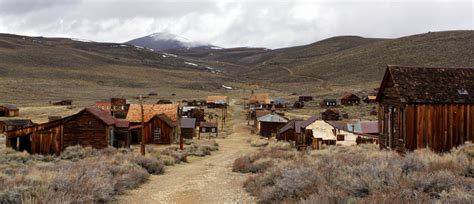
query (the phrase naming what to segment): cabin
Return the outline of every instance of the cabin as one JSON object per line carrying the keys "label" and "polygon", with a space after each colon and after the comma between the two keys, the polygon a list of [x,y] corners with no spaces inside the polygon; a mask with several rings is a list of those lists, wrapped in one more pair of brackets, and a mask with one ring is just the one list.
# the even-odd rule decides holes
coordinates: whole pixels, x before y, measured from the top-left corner
{"label": "cabin", "polygon": [[340,120],[340,116],[339,112],[333,109],[327,109],[327,110],[321,113],[321,116],[322,120],[331,121],[335,121]]}
{"label": "cabin", "polygon": [[11,104],[6,104],[4,105],[0,105],[0,117],[14,117],[19,116],[19,108],[16,107],[18,106]]}
{"label": "cabin", "polygon": [[31,120],[27,119],[12,119],[10,120],[1,120],[0,123],[0,133],[2,133],[8,131],[19,129],[26,127],[32,126],[33,124],[33,122]]}
{"label": "cabin", "polygon": [[300,128],[303,121],[302,119],[294,119],[292,120],[291,120],[287,123],[281,128],[277,131],[277,135],[276,136],[277,140],[290,141],[295,141],[296,135],[302,134],[301,133],[301,128]]}
{"label": "cabin", "polygon": [[427,147],[437,152],[445,152],[468,141],[474,142],[474,68],[443,68],[396,66],[388,65],[377,96],[379,107],[378,113],[380,134],[379,143],[380,147],[395,149],[401,151]]}
{"label": "cabin", "polygon": [[61,100],[59,101],[50,101],[50,104],[58,106],[65,106],[72,105],[72,100]]}
{"label": "cabin", "polygon": [[[6,146],[14,149],[18,151],[26,151],[33,154],[54,154],[59,155],[66,147],[80,145],[85,147],[88,146],[99,149],[105,148],[119,143],[126,144],[129,138],[117,138],[115,132],[116,128],[123,128],[123,123],[121,124],[107,112],[95,107],[89,107],[73,115],[57,120],[42,124],[40,124],[6,132]],[[120,139],[125,141],[120,142]]]}
{"label": "cabin", "polygon": [[359,105],[360,101],[360,98],[357,96],[353,94],[349,93],[350,94],[347,94],[340,99],[342,105]]}
{"label": "cabin", "polygon": [[[148,144],[170,144],[179,140],[178,129],[177,131],[178,109],[179,109],[178,104],[143,104],[144,133],[145,143]],[[141,132],[141,124],[142,120],[141,109],[139,104],[130,104],[128,112],[126,118],[126,120],[130,122],[131,142],[135,144],[140,142],[142,137]]]}
{"label": "cabin", "polygon": [[200,122],[199,125],[199,139],[202,132],[203,133],[208,133],[209,137],[213,134],[216,136],[214,137],[218,137],[218,123],[208,122]]}
{"label": "cabin", "polygon": [[226,96],[208,96],[206,102],[207,107],[210,108],[226,108],[228,103],[228,97]]}
{"label": "cabin", "polygon": [[185,117],[191,118],[195,118],[197,123],[205,121],[205,113],[204,109],[198,108],[199,107],[190,106],[186,106],[182,108],[182,116]]}
{"label": "cabin", "polygon": [[312,149],[320,149],[322,145],[341,145],[345,146],[356,145],[357,143],[356,141],[359,135],[348,131],[343,128],[337,126],[333,126],[331,121],[316,120],[305,127],[305,139],[306,144],[311,143]]}
{"label": "cabin", "polygon": [[320,107],[333,107],[337,106],[337,100],[335,99],[323,99],[323,100],[320,105],[322,106]]}
{"label": "cabin", "polygon": [[377,103],[376,99],[376,95],[367,95],[369,96],[365,96],[363,99],[364,102],[368,104],[373,104]]}
{"label": "cabin", "polygon": [[181,134],[182,137],[188,139],[193,139],[194,136],[195,138],[196,132],[196,118],[191,118],[183,117],[180,122]]}
{"label": "cabin", "polygon": [[306,102],[311,101],[313,100],[313,96],[305,95],[301,96],[299,96],[298,99],[298,101]]}
{"label": "cabin", "polygon": [[299,127],[299,134],[295,134],[295,144],[298,150],[299,149],[303,149],[312,144],[312,135],[309,134],[311,133],[307,131],[306,128],[320,118],[317,116],[313,116],[305,120],[300,122]]}
{"label": "cabin", "polygon": [[285,118],[277,114],[273,111],[271,113],[260,117],[257,120],[257,130],[259,131],[259,135],[262,136],[266,137],[270,137],[273,135],[277,136],[276,135],[279,129],[283,127],[287,122],[288,124],[288,119]]}

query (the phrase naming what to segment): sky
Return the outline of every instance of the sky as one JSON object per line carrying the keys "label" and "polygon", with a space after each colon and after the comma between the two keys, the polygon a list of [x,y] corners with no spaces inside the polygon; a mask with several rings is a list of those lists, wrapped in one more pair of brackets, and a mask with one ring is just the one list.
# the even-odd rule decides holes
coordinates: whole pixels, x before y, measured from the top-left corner
{"label": "sky", "polygon": [[34,36],[80,38],[100,42],[123,42],[158,32],[166,32],[178,35],[193,41],[204,42],[223,47],[238,47],[242,46],[255,47],[277,48],[308,44],[331,37],[343,35],[356,35],[366,37],[393,38],[433,31],[452,30],[474,30],[474,4],[472,0],[233,0],[68,0],[0,0],[0,33],[9,33]]}

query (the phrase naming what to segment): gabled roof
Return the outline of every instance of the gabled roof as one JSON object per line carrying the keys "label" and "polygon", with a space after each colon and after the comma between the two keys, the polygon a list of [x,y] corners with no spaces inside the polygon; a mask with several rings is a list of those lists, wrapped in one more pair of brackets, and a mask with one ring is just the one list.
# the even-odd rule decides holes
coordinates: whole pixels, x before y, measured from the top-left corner
{"label": "gabled roof", "polygon": [[124,119],[115,119],[115,127],[122,128],[128,128],[129,126],[129,121],[128,121]]}
{"label": "gabled roof", "polygon": [[19,110],[17,106],[13,104],[6,104],[4,105],[0,105],[3,107],[8,110]]}
{"label": "gabled roof", "polygon": [[354,94],[350,93],[349,93],[345,95],[340,99],[344,100],[357,99],[359,99],[359,97]]}
{"label": "gabled roof", "polygon": [[11,120],[4,120],[0,121],[0,123],[2,123],[9,126],[26,126],[33,125],[33,122],[31,120],[27,119],[13,119]]}
{"label": "gabled roof", "polygon": [[172,127],[175,127],[176,126],[176,122],[171,120],[167,115],[163,114],[159,114],[153,117],[152,118],[156,117],[163,121],[167,124]]}
{"label": "gabled roof", "polygon": [[382,82],[377,97],[377,101],[382,101],[382,95],[387,85],[393,82],[395,90],[396,90],[402,103],[474,103],[474,68],[444,68],[422,67],[415,67],[388,65]]}
{"label": "gabled roof", "polygon": [[305,128],[316,121],[317,119],[318,121],[319,116],[313,116],[309,118],[308,119],[301,122],[300,126],[301,128]]}
{"label": "gabled roof", "polygon": [[271,112],[270,110],[262,109],[258,109],[256,110],[255,111],[255,117],[258,118],[265,115],[270,114]]}
{"label": "gabled roof", "polygon": [[[116,120],[115,118],[111,116],[109,112],[103,110],[96,107],[89,107],[84,110],[92,114],[98,118],[98,119],[102,120],[105,124],[110,125],[114,125]],[[78,114],[82,112],[82,111],[78,113]]]}
{"label": "gabled roof", "polygon": [[300,119],[294,119],[292,120],[291,120],[281,128],[279,129],[277,133],[280,134],[286,132],[286,131],[294,129],[296,133],[300,133],[301,132],[300,128],[303,121]]}
{"label": "gabled roof", "polygon": [[181,122],[180,124],[181,128],[195,128],[196,124],[196,118],[189,118],[183,117],[185,118],[181,118]]}
{"label": "gabled roof", "polygon": [[228,97],[226,96],[208,96],[206,102],[209,103],[223,103],[221,104],[227,103]]}
{"label": "gabled roof", "polygon": [[[171,121],[176,122],[177,118],[178,104],[143,104],[144,116],[144,121],[147,122],[153,117],[156,115],[161,114],[165,114]],[[130,104],[130,105],[126,119],[130,122],[134,123],[138,123],[141,122],[141,112],[140,105],[138,104]]]}
{"label": "gabled roof", "polygon": [[253,93],[249,98],[249,102],[250,104],[257,103],[264,104],[268,104],[272,101],[269,98],[269,94],[267,93]]}
{"label": "gabled roof", "polygon": [[287,123],[288,121],[287,119],[277,114],[269,114],[262,116],[257,119],[258,121],[262,122],[279,123]]}

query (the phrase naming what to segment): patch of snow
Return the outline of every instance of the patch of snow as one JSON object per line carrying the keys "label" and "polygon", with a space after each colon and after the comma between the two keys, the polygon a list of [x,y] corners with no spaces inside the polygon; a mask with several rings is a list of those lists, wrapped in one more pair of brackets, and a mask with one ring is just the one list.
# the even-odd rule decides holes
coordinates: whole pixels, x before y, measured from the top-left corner
{"label": "patch of snow", "polygon": [[194,64],[196,63],[184,62],[186,64],[197,67],[200,65]]}
{"label": "patch of snow", "polygon": [[94,42],[89,40],[84,39],[72,38],[70,39],[74,41],[85,42]]}
{"label": "patch of snow", "polygon": [[230,90],[234,89],[233,88],[229,86],[222,85],[223,88]]}
{"label": "patch of snow", "polygon": [[140,49],[146,49],[144,47],[140,46],[138,46],[134,45],[135,48]]}
{"label": "patch of snow", "polygon": [[128,45],[122,44],[118,45],[121,47],[128,47]]}
{"label": "patch of snow", "polygon": [[210,49],[218,50],[225,49],[221,47],[211,46]]}
{"label": "patch of snow", "polygon": [[166,55],[162,55],[163,58],[167,58],[167,56]]}
{"label": "patch of snow", "polygon": [[177,55],[166,53],[162,53],[165,55],[171,57],[176,57],[174,58],[179,57]]}
{"label": "patch of snow", "polygon": [[205,67],[210,70],[214,70],[214,68],[207,66]]}

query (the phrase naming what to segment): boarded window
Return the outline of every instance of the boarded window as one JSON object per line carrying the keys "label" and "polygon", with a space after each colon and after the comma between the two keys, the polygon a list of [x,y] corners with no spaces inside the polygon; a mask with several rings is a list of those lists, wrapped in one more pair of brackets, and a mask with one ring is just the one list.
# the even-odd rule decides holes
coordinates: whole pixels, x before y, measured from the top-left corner
{"label": "boarded window", "polygon": [[157,141],[161,139],[161,128],[158,127],[154,129],[153,134],[153,138],[156,142]]}
{"label": "boarded window", "polygon": [[337,137],[337,141],[344,141],[345,135],[343,134],[338,134]]}

